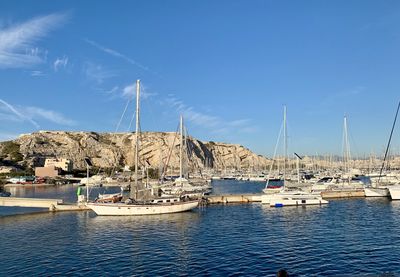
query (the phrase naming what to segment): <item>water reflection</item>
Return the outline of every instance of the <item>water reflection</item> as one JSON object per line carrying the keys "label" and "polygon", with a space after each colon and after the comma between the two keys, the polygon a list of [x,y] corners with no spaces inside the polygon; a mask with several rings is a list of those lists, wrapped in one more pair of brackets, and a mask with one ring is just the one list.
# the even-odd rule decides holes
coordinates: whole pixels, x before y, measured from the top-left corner
{"label": "water reflection", "polygon": [[[4,225],[7,224],[15,224],[19,222],[25,222],[36,221],[39,219],[47,219],[52,216],[53,216],[53,214],[48,212],[48,209],[29,209],[29,211],[28,212],[26,208],[22,211],[24,213],[19,214],[14,214],[6,216],[0,216],[0,224]],[[14,211],[15,213],[15,207],[14,209],[13,207]]]}
{"label": "water reflection", "polygon": [[[70,184],[65,185],[39,186],[27,186],[7,187],[6,190],[11,193],[13,197],[39,198],[51,198],[62,199],[66,202],[72,203],[77,201],[76,193],[78,186]],[[99,193],[115,193],[120,192],[120,187],[94,187],[89,189],[89,198],[93,199],[97,197]],[[84,193],[86,193],[86,189],[84,186],[82,189]]]}
{"label": "water reflection", "polygon": [[141,226],[145,226],[147,227],[153,225],[159,226],[161,224],[167,224],[172,227],[177,226],[182,226],[195,223],[199,219],[200,215],[198,212],[190,211],[189,212],[175,213],[169,214],[153,215],[131,216],[96,216],[92,213],[93,217],[90,218],[92,224],[94,224],[111,227],[120,225]]}
{"label": "water reflection", "polygon": [[234,194],[257,193],[261,193],[263,188],[265,188],[266,183],[264,182],[252,182],[246,181],[226,180],[213,180],[212,183],[212,194],[216,195],[227,194]]}
{"label": "water reflection", "polygon": [[[0,236],[7,239],[2,241],[2,256],[1,271],[3,275],[55,275],[106,276],[110,275],[129,276],[185,276],[189,275],[212,276],[273,276],[281,268],[287,268],[292,276],[344,276],[375,274],[387,271],[399,271],[400,250],[396,242],[400,240],[400,207],[400,202],[383,199],[362,199],[332,200],[328,205],[318,206],[272,208],[266,205],[258,204],[214,205],[184,213],[133,217],[100,217],[91,212],[66,212],[23,215],[0,218]],[[75,191],[71,188],[65,192],[75,195]]]}

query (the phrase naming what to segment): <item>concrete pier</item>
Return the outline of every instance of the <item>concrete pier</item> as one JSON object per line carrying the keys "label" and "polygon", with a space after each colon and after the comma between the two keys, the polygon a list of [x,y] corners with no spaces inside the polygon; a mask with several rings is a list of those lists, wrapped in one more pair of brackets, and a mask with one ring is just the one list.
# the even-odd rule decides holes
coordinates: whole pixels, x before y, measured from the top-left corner
{"label": "concrete pier", "polygon": [[64,211],[80,211],[91,210],[86,205],[82,204],[72,204],[64,203],[62,204],[54,205],[49,207],[49,210],[53,212]]}
{"label": "concrete pier", "polygon": [[51,205],[55,206],[63,203],[63,199],[47,199],[31,198],[27,198],[5,197],[0,197],[0,206],[6,206],[13,207],[11,206],[20,207],[42,208],[50,208]]}
{"label": "concrete pier", "polygon": [[[62,199],[50,199],[28,198],[4,197],[0,197],[0,206],[17,207],[46,208],[53,212],[64,211],[80,211],[91,210],[83,204],[73,203],[64,203]],[[219,195],[210,195],[205,197],[207,204],[224,204],[261,202],[262,193],[256,194],[241,194]],[[354,190],[352,191],[326,191],[321,193],[322,199],[346,198],[365,197],[364,190]]]}
{"label": "concrete pier", "polygon": [[210,204],[218,204],[237,203],[244,203],[257,202],[261,202],[261,195],[263,194],[244,194],[240,195],[214,195],[206,196],[207,203]]}
{"label": "concrete pier", "polygon": [[72,203],[64,203],[62,199],[50,199],[28,198],[4,197],[0,197],[0,206],[15,207],[43,208],[47,208],[51,211],[77,211],[90,210],[85,205]]}
{"label": "concrete pier", "polygon": [[321,195],[323,199],[345,198],[364,197],[365,197],[365,193],[364,190],[350,190],[346,191],[327,191],[321,192]]}

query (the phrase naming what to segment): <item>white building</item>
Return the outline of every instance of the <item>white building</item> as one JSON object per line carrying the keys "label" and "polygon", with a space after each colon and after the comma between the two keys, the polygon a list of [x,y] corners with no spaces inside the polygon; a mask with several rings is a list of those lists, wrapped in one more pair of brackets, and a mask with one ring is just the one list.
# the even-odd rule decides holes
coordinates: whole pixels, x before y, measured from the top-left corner
{"label": "white building", "polygon": [[50,167],[55,166],[53,167],[58,168],[66,172],[71,172],[73,169],[73,164],[71,160],[67,159],[47,159],[46,158],[44,167]]}

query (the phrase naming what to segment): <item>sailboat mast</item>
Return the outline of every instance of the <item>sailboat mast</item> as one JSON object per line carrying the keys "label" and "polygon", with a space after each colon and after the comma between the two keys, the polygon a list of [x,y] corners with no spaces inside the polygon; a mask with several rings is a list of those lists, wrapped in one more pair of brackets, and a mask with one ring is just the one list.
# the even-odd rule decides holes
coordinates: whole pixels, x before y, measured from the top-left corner
{"label": "sailboat mast", "polygon": [[136,196],[137,198],[138,182],[138,173],[139,155],[139,131],[140,117],[139,119],[140,111],[140,106],[139,108],[140,100],[140,80],[137,80],[136,83],[136,119],[135,138],[135,182]]}
{"label": "sailboat mast", "polygon": [[287,152],[287,125],[286,112],[287,114],[286,108],[286,104],[284,107],[284,161],[283,178],[283,182],[285,183],[286,178],[286,174]]}
{"label": "sailboat mast", "polygon": [[384,157],[381,169],[380,170],[378,181],[379,184],[382,174],[382,172],[384,168],[385,162],[387,158],[387,157],[391,142],[394,129],[395,128],[398,115],[400,107],[400,101],[399,101],[396,112],[394,120],[390,134],[387,146],[386,148]]}
{"label": "sailboat mast", "polygon": [[183,178],[183,117],[181,114],[180,119],[180,178]]}
{"label": "sailboat mast", "polygon": [[299,162],[300,164],[300,158],[298,157],[296,157],[296,162],[297,172],[297,176],[298,182],[300,185],[300,167]]}
{"label": "sailboat mast", "polygon": [[345,169],[348,174],[350,179],[350,158],[351,160],[350,153],[350,147],[348,137],[347,117],[347,116],[344,116],[344,149]]}

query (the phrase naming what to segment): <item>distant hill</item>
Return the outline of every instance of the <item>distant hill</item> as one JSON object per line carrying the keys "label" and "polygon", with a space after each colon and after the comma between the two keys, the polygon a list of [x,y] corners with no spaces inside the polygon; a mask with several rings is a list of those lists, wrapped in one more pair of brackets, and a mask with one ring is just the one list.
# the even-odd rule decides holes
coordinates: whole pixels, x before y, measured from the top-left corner
{"label": "distant hill", "polygon": [[[29,168],[43,165],[45,158],[66,158],[72,160],[76,169],[85,169],[84,157],[89,156],[92,160],[95,166],[104,168],[123,167],[128,164],[131,168],[134,164],[134,155],[135,133],[107,133],[85,132],[47,131],[40,131],[30,134],[25,134],[12,141],[0,143],[0,151],[3,163],[12,163],[24,165]],[[254,168],[264,169],[269,165],[270,160],[254,153],[241,145],[213,142],[204,142],[190,137],[187,141],[190,163],[190,167],[201,168],[207,167],[216,169],[233,168],[241,169]],[[175,133],[157,132],[143,132],[140,137],[140,163],[155,168],[162,168],[170,155],[169,162],[170,168],[179,168],[179,139]]]}

